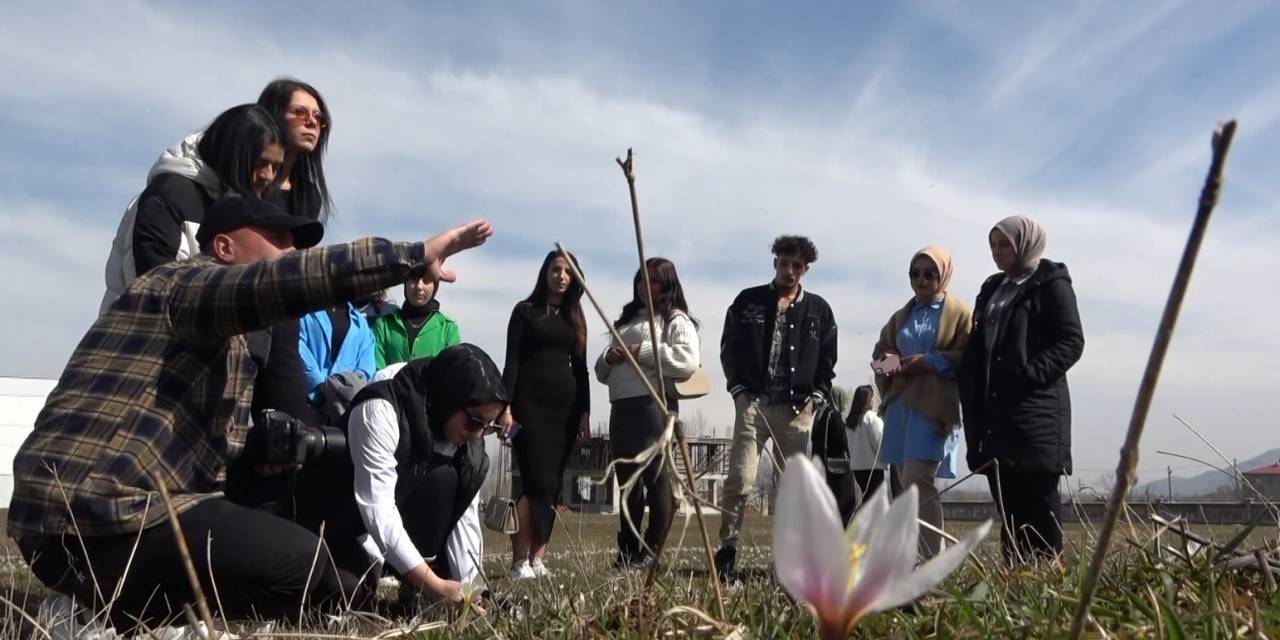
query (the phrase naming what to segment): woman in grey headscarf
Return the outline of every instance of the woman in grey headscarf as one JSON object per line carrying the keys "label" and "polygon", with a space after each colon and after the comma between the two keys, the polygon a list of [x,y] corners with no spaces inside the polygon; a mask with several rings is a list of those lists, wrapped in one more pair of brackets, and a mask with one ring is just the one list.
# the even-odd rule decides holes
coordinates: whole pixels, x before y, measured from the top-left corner
{"label": "woman in grey headscarf", "polygon": [[987,236],[998,272],[983,283],[974,307],[974,330],[965,351],[960,372],[960,388],[970,469],[984,471],[1003,519],[1002,542],[1007,560],[1056,555],[1062,551],[1060,476],[1071,473],[1071,413],[1066,371],[1081,357],[1084,341],[1074,290],[1066,265],[1042,258],[1046,243],[1045,230],[1026,216],[1013,216],[996,223]]}

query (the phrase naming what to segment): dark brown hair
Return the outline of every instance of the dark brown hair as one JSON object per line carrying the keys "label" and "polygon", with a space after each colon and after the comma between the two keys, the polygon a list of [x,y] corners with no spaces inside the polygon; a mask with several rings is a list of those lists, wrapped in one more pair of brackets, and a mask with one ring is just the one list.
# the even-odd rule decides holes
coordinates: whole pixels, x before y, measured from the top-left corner
{"label": "dark brown hair", "polygon": [[[576,338],[576,355],[585,358],[586,350],[586,323],[580,300],[583,294],[583,289],[577,277],[571,274],[571,280],[561,305],[561,314],[574,330]],[[532,293],[524,300],[536,307],[542,307],[547,314],[551,313],[548,297],[547,273],[554,259],[562,256],[558,250],[552,250],[546,256],[538,272],[538,278]],[[580,269],[577,259],[572,253],[565,252],[574,267]]]}
{"label": "dark brown hair", "polygon": [[[668,323],[676,309],[689,315],[689,310],[675,266],[670,260],[660,257],[653,257],[645,261],[651,283],[657,284],[661,292],[654,300],[654,311],[656,316],[662,317]],[[644,283],[642,270],[638,269],[633,279],[632,300],[625,304],[619,318],[613,325],[618,329],[644,310],[644,304],[639,291]]]}

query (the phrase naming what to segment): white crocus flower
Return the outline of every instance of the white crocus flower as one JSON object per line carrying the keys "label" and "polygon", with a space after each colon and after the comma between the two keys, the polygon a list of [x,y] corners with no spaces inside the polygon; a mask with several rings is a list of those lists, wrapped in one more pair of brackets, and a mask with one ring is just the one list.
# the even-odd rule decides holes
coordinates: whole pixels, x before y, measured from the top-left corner
{"label": "white crocus flower", "polygon": [[913,486],[890,505],[885,482],[863,505],[845,532],[841,527],[836,502],[820,471],[808,457],[798,454],[789,459],[779,487],[773,530],[774,569],[781,585],[797,600],[810,606],[817,619],[822,639],[847,638],[852,626],[865,614],[897,607],[919,598],[962,564],[969,552],[985,538],[992,523],[988,521],[918,569],[915,565],[919,533],[916,490]]}

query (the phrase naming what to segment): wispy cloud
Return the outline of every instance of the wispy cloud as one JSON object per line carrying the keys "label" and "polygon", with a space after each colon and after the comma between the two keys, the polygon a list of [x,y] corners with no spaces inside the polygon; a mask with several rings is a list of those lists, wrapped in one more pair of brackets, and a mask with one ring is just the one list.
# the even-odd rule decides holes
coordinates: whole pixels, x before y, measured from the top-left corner
{"label": "wispy cloud", "polygon": [[[1050,228],[1050,257],[1069,263],[1077,285],[1088,341],[1085,358],[1072,373],[1078,458],[1097,468],[1114,456],[1207,163],[1209,129],[1216,117],[1241,114],[1239,149],[1228,167],[1228,187],[1193,286],[1153,417],[1177,408],[1230,418],[1231,440],[1260,442],[1268,432],[1268,353],[1278,352],[1280,340],[1239,317],[1274,318],[1280,306],[1252,284],[1280,267],[1274,249],[1280,230],[1266,222],[1280,201],[1271,179],[1280,99],[1279,44],[1258,34],[1254,22],[1280,23],[1270,6],[1248,3],[1223,12],[1197,5],[1024,7],[997,9],[965,3],[868,10],[828,7],[824,15],[779,15],[767,8],[711,5],[603,9],[573,5],[431,8],[388,4],[357,15],[340,6],[290,18],[287,29],[245,4],[187,9],[133,2],[107,5],[10,5],[0,10],[0,66],[14,77],[0,84],[0,130],[19,143],[0,148],[0,267],[17,276],[0,280],[0,295],[24,313],[7,314],[1,332],[9,374],[54,376],[94,314],[111,234],[158,151],[230,105],[252,100],[265,80],[284,72],[303,77],[322,89],[336,119],[328,166],[340,211],[327,236],[335,241],[373,234],[414,240],[459,219],[483,215],[496,221],[500,234],[488,248],[458,260],[462,280],[441,293],[466,336],[500,357],[509,307],[528,292],[543,253],[558,239],[577,252],[611,315],[625,302],[635,264],[625,184],[613,159],[634,144],[648,250],[675,259],[702,327],[703,355],[714,378],[723,311],[738,290],[770,278],[768,244],[778,232],[806,233],[817,239],[821,255],[806,283],[833,303],[841,328],[840,384],[865,383],[867,358],[881,325],[906,297],[905,260],[924,243],[944,243],[956,256],[955,294],[969,301],[991,267],[984,236],[995,219],[1027,212]],[[1215,78],[1206,92],[1195,58],[1224,47],[1261,76]],[[730,420],[731,402],[719,392],[689,405],[718,425]],[[1170,449],[1194,447],[1187,435],[1162,423],[1148,441]],[[592,352],[604,347],[604,325],[592,320]],[[595,414],[607,415],[606,391],[595,387]],[[1225,357],[1232,363],[1226,374],[1212,374]]]}

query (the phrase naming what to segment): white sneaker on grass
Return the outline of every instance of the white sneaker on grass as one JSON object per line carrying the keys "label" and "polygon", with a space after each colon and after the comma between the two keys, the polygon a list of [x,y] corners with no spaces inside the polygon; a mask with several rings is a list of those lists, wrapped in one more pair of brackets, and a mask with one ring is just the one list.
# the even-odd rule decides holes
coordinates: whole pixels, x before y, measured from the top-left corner
{"label": "white sneaker on grass", "polygon": [[511,567],[510,579],[514,581],[533,579],[537,577],[528,560],[520,560]]}
{"label": "white sneaker on grass", "polygon": [[549,577],[551,573],[541,558],[535,558],[529,563],[534,576],[540,578],[545,577]]}

